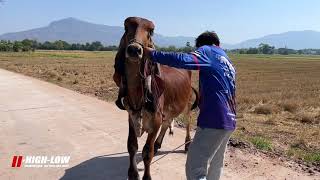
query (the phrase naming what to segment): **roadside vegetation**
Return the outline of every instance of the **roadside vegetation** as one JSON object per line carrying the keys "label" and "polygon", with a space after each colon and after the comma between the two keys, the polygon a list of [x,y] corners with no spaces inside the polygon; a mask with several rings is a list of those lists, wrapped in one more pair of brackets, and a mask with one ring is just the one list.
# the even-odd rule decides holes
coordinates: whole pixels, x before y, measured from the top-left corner
{"label": "roadside vegetation", "polygon": [[[0,52],[26,52],[38,50],[68,50],[89,51],[114,51],[118,50],[118,46],[113,45],[109,46],[107,46],[103,45],[100,41],[95,41],[95,42],[80,44],[82,43],[69,43],[65,41],[59,40],[51,42],[48,41],[44,42],[39,42],[35,40],[23,39],[25,40],[19,41],[12,41],[0,40]],[[163,47],[155,47],[159,50],[168,51],[191,52],[194,48],[190,45],[190,42],[187,42],[185,47],[177,48],[175,46]]]}
{"label": "roadside vegetation", "polygon": [[[230,54],[230,57],[233,61],[237,70],[237,110],[238,127],[233,137],[248,142],[259,149],[272,152],[276,151],[294,159],[300,159],[312,163],[320,164],[320,67],[320,56],[302,55],[264,55]],[[33,52],[0,52],[0,68],[20,73],[54,83],[67,88],[108,101],[114,101],[117,93],[117,88],[112,79],[113,69],[113,60],[116,52],[107,52],[95,51],[91,52],[79,51],[37,51]],[[197,73],[194,73],[193,80],[195,88],[197,85]],[[194,112],[194,120],[196,115]]]}

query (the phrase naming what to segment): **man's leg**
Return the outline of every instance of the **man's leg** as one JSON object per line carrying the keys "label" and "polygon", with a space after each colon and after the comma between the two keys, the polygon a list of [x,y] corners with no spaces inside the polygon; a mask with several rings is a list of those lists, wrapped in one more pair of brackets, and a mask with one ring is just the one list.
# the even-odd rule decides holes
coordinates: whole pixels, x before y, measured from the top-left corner
{"label": "man's leg", "polygon": [[230,132],[230,134],[226,136],[225,137],[222,143],[217,151],[212,158],[210,162],[210,165],[208,171],[207,179],[210,180],[219,180],[221,176],[224,165],[224,159],[226,148],[232,132]]}
{"label": "man's leg", "polygon": [[203,129],[199,127],[198,127],[193,141],[190,146],[188,153],[186,165],[186,175],[188,180],[205,180],[207,176],[207,172],[208,162],[215,154],[218,150],[222,143],[226,138],[230,136],[231,132],[223,129],[206,129],[208,128]]}

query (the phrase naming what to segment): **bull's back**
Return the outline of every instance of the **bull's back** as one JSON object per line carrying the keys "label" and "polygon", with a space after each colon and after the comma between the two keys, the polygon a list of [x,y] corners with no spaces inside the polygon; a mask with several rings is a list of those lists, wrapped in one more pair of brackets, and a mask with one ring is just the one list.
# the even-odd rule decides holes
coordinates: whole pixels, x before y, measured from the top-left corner
{"label": "bull's back", "polygon": [[178,116],[187,106],[190,100],[191,95],[192,91],[191,86],[191,71],[187,70],[174,68],[163,65],[161,67],[162,78],[163,77],[165,82],[164,99],[164,113],[173,118],[174,117]]}

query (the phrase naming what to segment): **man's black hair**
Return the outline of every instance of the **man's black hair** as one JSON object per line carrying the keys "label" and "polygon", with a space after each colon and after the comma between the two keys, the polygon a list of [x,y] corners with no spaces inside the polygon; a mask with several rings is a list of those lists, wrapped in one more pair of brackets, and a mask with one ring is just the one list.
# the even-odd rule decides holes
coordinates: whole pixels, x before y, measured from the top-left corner
{"label": "man's black hair", "polygon": [[220,41],[218,36],[216,32],[212,31],[207,31],[199,35],[196,39],[196,47],[198,48],[205,45],[213,45],[220,46]]}

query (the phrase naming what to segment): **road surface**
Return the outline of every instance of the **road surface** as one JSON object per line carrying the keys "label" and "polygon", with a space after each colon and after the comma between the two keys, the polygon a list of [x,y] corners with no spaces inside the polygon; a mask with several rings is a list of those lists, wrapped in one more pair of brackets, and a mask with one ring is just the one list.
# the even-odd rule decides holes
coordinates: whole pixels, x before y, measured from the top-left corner
{"label": "road surface", "polygon": [[[120,111],[112,104],[94,98],[79,94],[73,91],[42,81],[0,69],[0,180],[18,180],[33,179],[38,180],[60,179],[64,180],[71,179],[99,180],[103,179],[122,180],[126,178],[128,163],[128,155],[126,151],[126,142],[128,129],[127,116],[126,112]],[[280,165],[274,160],[244,152],[238,149],[230,149],[226,155],[227,159],[223,179],[273,179],[317,179],[318,177],[300,173]],[[186,156],[181,149],[152,165],[152,175],[154,180],[174,180],[185,179],[184,167]],[[11,167],[13,155],[28,156],[70,156],[69,167],[60,168],[56,167],[25,168],[23,160],[21,167]],[[184,131],[176,128],[174,137],[166,136],[160,154],[173,149],[184,141]],[[143,173],[143,164],[138,157],[140,173]],[[139,142],[139,150],[141,151],[145,137]],[[162,156],[158,155],[155,159]]]}

